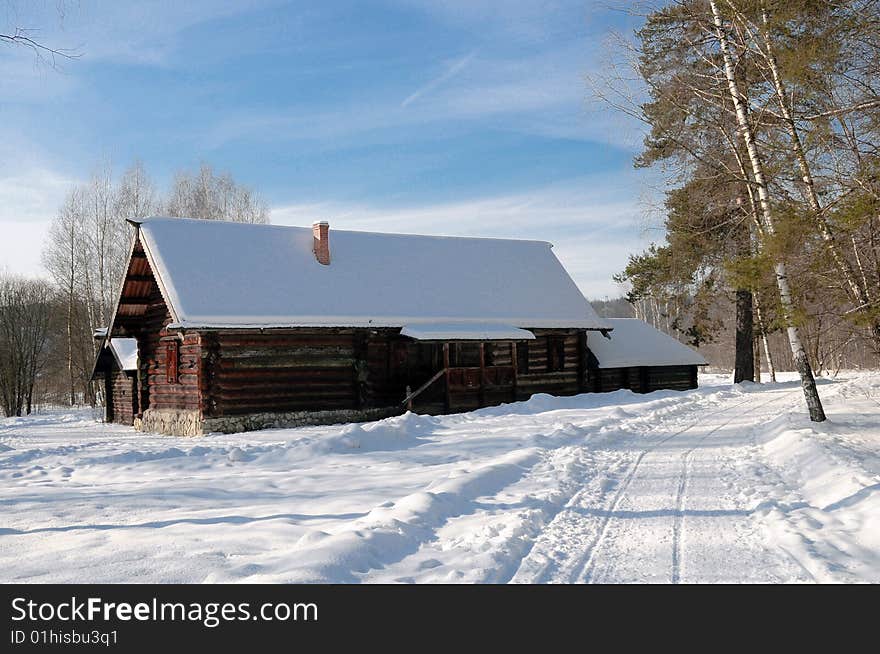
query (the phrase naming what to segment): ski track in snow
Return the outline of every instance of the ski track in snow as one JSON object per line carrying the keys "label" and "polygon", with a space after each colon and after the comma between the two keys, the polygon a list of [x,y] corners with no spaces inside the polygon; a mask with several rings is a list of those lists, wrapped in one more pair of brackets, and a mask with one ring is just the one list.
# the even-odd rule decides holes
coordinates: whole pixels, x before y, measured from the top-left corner
{"label": "ski track in snow", "polygon": [[798,383],[729,385],[721,376],[702,376],[700,390],[636,395],[627,391],[562,398],[539,395],[527,402],[443,417],[406,415],[371,423],[267,431],[189,439],[143,435],[123,426],[95,424],[87,412],[61,411],[25,418],[0,419],[0,581],[277,582],[462,582],[466,583],[751,582],[880,582],[880,373],[862,372],[819,382],[829,421],[818,426],[808,422]]}

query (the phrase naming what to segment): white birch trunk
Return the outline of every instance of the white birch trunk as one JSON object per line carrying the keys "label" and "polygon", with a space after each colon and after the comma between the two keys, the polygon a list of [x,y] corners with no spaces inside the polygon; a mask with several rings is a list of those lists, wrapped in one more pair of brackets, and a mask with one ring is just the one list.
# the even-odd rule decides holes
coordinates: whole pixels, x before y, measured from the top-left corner
{"label": "white birch trunk", "polygon": [[[722,19],[715,0],[710,0],[715,29],[724,63],[724,70],[729,92],[735,109],[739,130],[747,148],[761,210],[764,231],[771,236],[775,233],[774,219],[762,161],[757,150],[754,134],[748,122],[745,108],[734,73],[733,61]],[[785,320],[788,338],[794,360],[799,373],[811,421],[820,422],[826,419],[809,362],[800,337],[799,331],[794,323],[794,305],[784,262],[779,260],[773,265]]]}
{"label": "white birch trunk", "polygon": [[[866,285],[859,284],[854,270],[844,255],[836,240],[829,224],[825,217],[823,208],[817,192],[811,167],[805,153],[798,129],[788,105],[786,88],[781,76],[769,32],[769,19],[765,8],[762,8],[762,26],[761,33],[766,50],[764,58],[770,71],[774,90],[780,111],[790,136],[792,152],[795,156],[801,174],[806,196],[814,217],[816,227],[848,289],[855,307],[860,311],[870,316],[870,300]],[[876,343],[880,346],[880,324],[872,317],[871,322],[871,333]]]}

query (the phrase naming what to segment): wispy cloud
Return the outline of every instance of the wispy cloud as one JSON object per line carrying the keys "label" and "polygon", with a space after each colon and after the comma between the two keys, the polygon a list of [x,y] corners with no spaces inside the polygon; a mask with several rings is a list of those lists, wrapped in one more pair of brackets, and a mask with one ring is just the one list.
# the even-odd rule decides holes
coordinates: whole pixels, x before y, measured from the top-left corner
{"label": "wispy cloud", "polygon": [[28,104],[58,100],[77,89],[80,85],[67,67],[59,66],[58,70],[39,62],[31,51],[23,48],[16,49],[5,46],[6,50],[0,62],[0,95],[7,104]]}
{"label": "wispy cloud", "polygon": [[[632,150],[642,137],[642,127],[633,120],[604,106],[588,106],[588,88],[584,78],[591,57],[582,44],[569,43],[529,56],[492,54],[476,50],[450,63],[444,72],[399,101],[402,92],[396,87],[371,90],[369,96],[353,98],[348,105],[335,104],[331,106],[297,105],[225,116],[206,126],[203,136],[205,148],[218,148],[228,143],[247,141],[321,141],[324,145],[336,147],[349,141],[390,143],[412,139],[413,135],[401,129],[454,124],[457,129],[476,128],[480,121],[492,121],[493,128],[567,139],[599,142]],[[431,102],[422,101],[429,93]]]}
{"label": "wispy cloud", "polygon": [[[419,10],[446,24],[476,31],[482,36],[499,37],[527,44],[557,40],[581,31],[587,15],[591,10],[590,3],[581,0],[498,0],[393,0],[402,6]],[[582,20],[571,20],[572,15]]]}
{"label": "wispy cloud", "polygon": [[[36,68],[29,52],[11,50],[0,61],[0,95],[8,102],[0,132],[0,262],[28,272],[39,268],[40,238],[73,180],[64,170],[86,175],[100,152],[123,159],[140,154],[160,180],[194,159],[205,158],[229,168],[270,198],[295,203],[276,207],[274,221],[308,223],[316,216],[330,218],[336,227],[411,232],[535,238],[556,242],[556,250],[588,294],[614,292],[609,274],[619,269],[627,251],[640,247],[644,218],[635,181],[627,187],[612,174],[519,193],[523,184],[539,185],[582,172],[619,164],[641,137],[640,127],[604,107],[589,108],[585,75],[599,66],[605,18],[589,25],[582,19],[591,11],[579,0],[389,0],[366,10],[354,0],[322,6],[276,0],[129,0],[124,2],[72,4],[61,21],[55,2],[19,3],[26,15],[12,18],[24,27],[39,27],[47,42],[63,47],[82,46],[83,58],[66,66],[66,75]],[[356,20],[359,10],[372,16],[362,25]],[[469,198],[442,204],[436,198]]]}
{"label": "wispy cloud", "polygon": [[452,62],[442,74],[421,87],[404,99],[401,103],[401,107],[406,107],[416,100],[440,86],[454,77],[466,67],[468,66],[477,52],[473,51],[467,55]]}

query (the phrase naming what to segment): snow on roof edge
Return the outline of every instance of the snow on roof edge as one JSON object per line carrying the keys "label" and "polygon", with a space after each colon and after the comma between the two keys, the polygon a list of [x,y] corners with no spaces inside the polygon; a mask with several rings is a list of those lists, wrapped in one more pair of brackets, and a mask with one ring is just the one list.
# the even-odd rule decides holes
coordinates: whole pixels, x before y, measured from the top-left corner
{"label": "snow on roof edge", "polygon": [[707,361],[699,352],[639,319],[633,318],[611,318],[607,320],[617,328],[611,338],[588,339],[588,347],[599,363],[599,369],[647,366],[698,365],[708,365]]}
{"label": "snow on roof edge", "polygon": [[138,229],[142,246],[146,255],[154,277],[173,320],[178,322],[179,316],[178,308],[181,304],[176,290],[173,285],[173,281],[169,286],[165,282],[166,278],[171,279],[164,262],[159,252],[160,248],[156,247],[149,230],[144,230],[139,227]]}
{"label": "snow on roof edge", "polygon": [[508,324],[496,323],[481,323],[477,322],[465,323],[453,323],[431,322],[407,324],[401,330],[400,334],[418,340],[535,340],[535,335],[531,332]]}
{"label": "snow on roof edge", "polygon": [[109,342],[109,346],[121,370],[126,371],[130,371],[137,370],[137,363],[138,351],[137,340],[133,338],[111,338]]}
{"label": "snow on roof edge", "polygon": [[580,325],[568,320],[546,321],[536,324],[534,320],[486,319],[465,319],[454,317],[449,318],[395,317],[387,317],[368,320],[351,317],[292,317],[288,320],[284,320],[247,323],[235,323],[207,320],[187,320],[172,322],[166,326],[170,329],[270,329],[303,328],[401,328],[411,325],[429,325],[442,322],[448,322],[458,324],[488,324],[513,327],[519,329],[579,329],[598,332],[602,331],[613,332],[613,327],[598,327],[584,320]]}

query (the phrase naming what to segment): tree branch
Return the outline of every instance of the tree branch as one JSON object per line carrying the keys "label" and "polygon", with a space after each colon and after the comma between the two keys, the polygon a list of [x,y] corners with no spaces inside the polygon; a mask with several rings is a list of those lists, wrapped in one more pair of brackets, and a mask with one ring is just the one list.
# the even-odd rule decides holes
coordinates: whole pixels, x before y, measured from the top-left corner
{"label": "tree branch", "polygon": [[32,50],[40,61],[48,61],[53,68],[58,68],[57,58],[62,58],[70,60],[79,58],[81,54],[77,49],[63,48],[56,48],[46,45],[28,35],[34,31],[22,28],[16,28],[14,33],[10,34],[0,33],[0,42],[16,45],[28,48]]}

